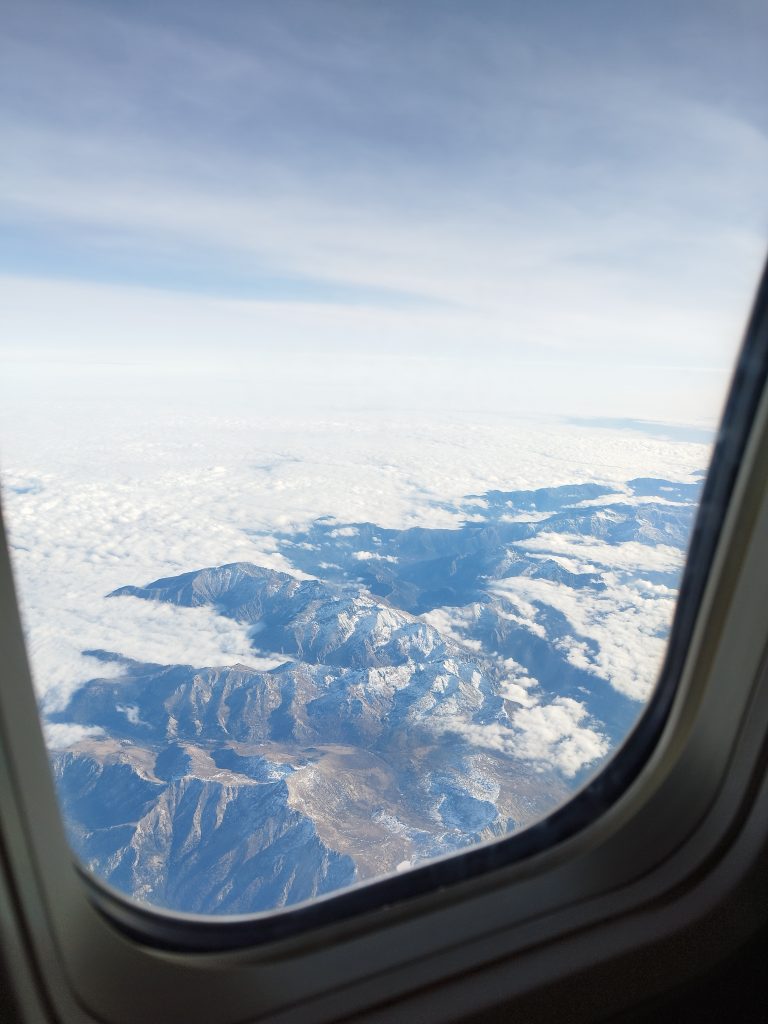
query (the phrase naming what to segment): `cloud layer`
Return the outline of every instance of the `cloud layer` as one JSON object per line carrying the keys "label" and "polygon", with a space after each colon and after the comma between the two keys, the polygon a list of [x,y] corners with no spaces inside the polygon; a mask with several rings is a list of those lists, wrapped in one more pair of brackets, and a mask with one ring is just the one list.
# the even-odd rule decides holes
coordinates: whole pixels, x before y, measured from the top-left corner
{"label": "cloud layer", "polygon": [[[68,403],[65,391],[48,408],[49,420],[30,414],[14,419],[20,400],[18,392],[5,404],[3,495],[35,682],[48,707],[57,707],[86,679],[118,669],[81,655],[84,649],[105,649],[139,660],[163,663],[274,665],[271,652],[255,653],[247,629],[206,609],[181,609],[124,598],[108,600],[104,596],[117,587],[240,559],[294,572],[277,550],[272,535],[327,515],[342,522],[373,521],[383,526],[457,527],[462,517],[452,503],[489,487],[524,488],[597,478],[610,488],[635,475],[662,475],[682,480],[707,461],[706,446],[610,431],[499,419],[410,421],[366,416],[306,420],[270,419],[235,408],[226,416],[204,411],[184,415],[172,405],[162,411],[108,410],[98,397]],[[665,643],[658,637],[670,620],[674,594],[609,575],[606,594],[588,597],[546,582],[519,578],[500,584],[510,617],[543,637],[546,631],[537,620],[536,600],[544,600],[563,612],[577,634],[597,641],[598,654],[586,653],[575,639],[567,654],[572,661],[609,678],[614,686],[638,700],[647,696]],[[617,571],[678,568],[680,552],[633,543],[614,547],[560,535],[547,535],[529,548],[572,562],[579,570],[595,566]],[[450,635],[460,636],[465,610],[430,612],[430,621]],[[512,665],[509,687],[527,685]],[[521,692],[510,690],[509,699],[526,708]]]}

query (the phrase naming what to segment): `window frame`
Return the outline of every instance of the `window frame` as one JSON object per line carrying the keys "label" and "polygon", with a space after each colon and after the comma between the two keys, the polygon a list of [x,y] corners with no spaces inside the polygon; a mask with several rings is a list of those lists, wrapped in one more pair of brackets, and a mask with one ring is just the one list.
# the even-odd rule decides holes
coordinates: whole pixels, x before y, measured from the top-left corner
{"label": "window frame", "polygon": [[12,963],[18,1001],[46,999],[41,1019],[112,1021],[152,1020],[161,998],[166,1020],[228,1024],[268,1016],[282,1021],[331,1020],[352,1013],[396,1019],[450,1020],[510,1000],[535,1006],[577,990],[580,977],[603,978],[603,999],[621,1004],[633,989],[629,967],[613,982],[616,965],[642,949],[675,949],[710,916],[725,913],[731,923],[714,945],[734,944],[765,918],[757,901],[735,916],[724,909],[751,880],[755,860],[768,846],[768,790],[765,777],[768,693],[765,653],[768,621],[768,496],[764,467],[768,465],[768,273],[764,273],[733,382],[697,520],[661,681],[638,726],[606,768],[567,805],[525,832],[299,908],[220,923],[140,909],[81,875],[72,858],[61,822],[26,659],[6,546],[0,542],[0,648],[4,654],[0,704],[0,926]]}

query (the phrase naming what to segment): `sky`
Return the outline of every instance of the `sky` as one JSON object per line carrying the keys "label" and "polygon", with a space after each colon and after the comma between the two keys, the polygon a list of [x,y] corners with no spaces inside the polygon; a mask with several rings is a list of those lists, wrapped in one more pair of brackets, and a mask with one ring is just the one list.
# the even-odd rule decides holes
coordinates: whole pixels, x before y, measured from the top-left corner
{"label": "sky", "polygon": [[4,394],[24,395],[33,410],[41,389],[131,396],[150,402],[171,383],[194,401],[234,392],[266,409],[481,410],[711,423],[717,418],[768,241],[768,71],[764,57],[768,9],[763,2],[581,2],[301,2],[29,2],[5,5],[0,57],[2,160],[0,164],[0,282]]}

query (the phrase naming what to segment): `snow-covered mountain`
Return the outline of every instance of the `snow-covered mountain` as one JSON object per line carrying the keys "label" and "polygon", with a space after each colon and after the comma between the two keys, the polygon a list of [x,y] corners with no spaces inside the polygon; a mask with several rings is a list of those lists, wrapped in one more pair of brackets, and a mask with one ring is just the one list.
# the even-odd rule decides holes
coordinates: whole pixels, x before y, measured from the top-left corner
{"label": "snow-covered mountain", "polygon": [[385,603],[372,599],[364,588],[334,586],[316,580],[300,581],[286,574],[244,563],[206,569],[171,579],[161,579],[144,587],[123,587],[110,596],[132,596],[194,607],[213,605],[220,614],[252,625],[257,629],[259,645],[310,663],[357,667],[395,665],[458,654],[458,647],[429,625]]}
{"label": "snow-covered mountain", "polygon": [[51,753],[73,845],[98,874],[138,899],[182,910],[216,913],[248,912],[285,905],[516,830],[545,815],[604,760],[635,722],[658,669],[699,485],[642,478],[611,494],[594,484],[469,496],[461,507],[466,520],[458,529],[384,529],[374,524],[316,520],[307,531],[277,536],[278,547],[304,579],[246,562],[222,564],[119,589],[109,596],[208,609],[248,627],[255,653],[273,658],[274,668],[145,664],[95,650],[106,671],[75,691],[67,706],[49,718],[54,726],[77,726],[76,740]]}

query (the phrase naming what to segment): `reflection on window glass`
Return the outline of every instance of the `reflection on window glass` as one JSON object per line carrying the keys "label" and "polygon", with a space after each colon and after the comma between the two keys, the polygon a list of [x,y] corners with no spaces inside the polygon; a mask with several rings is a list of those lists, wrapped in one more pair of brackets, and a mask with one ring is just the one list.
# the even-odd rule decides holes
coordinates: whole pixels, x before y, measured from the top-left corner
{"label": "reflection on window glass", "polygon": [[706,5],[353,3],[57,5],[40,0],[10,10],[4,30],[4,320],[1,429],[3,498],[33,672],[63,814],[74,852],[99,876],[137,901],[182,911],[240,914],[282,907],[516,832],[552,812],[604,764],[641,715],[660,667],[717,420],[766,242],[765,9],[743,4],[740,20]]}

